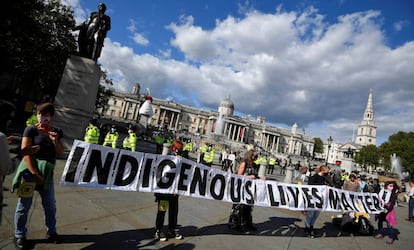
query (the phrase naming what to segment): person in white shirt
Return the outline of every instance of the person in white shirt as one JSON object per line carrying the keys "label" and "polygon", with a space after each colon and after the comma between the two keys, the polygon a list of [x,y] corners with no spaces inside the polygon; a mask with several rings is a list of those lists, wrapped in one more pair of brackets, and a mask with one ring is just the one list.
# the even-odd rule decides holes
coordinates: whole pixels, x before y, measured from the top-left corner
{"label": "person in white shirt", "polygon": [[408,218],[405,220],[409,221],[414,222],[413,212],[414,208],[414,180],[412,177],[409,182],[410,191],[409,195],[408,210]]}

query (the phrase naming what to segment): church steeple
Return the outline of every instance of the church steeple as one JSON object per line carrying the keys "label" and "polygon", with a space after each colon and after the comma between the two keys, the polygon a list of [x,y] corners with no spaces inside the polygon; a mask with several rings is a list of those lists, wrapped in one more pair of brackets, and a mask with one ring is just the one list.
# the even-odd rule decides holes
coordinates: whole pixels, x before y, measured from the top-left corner
{"label": "church steeple", "polygon": [[359,126],[358,127],[356,141],[355,143],[363,146],[368,145],[376,145],[376,128],[377,128],[373,119],[374,119],[373,103],[372,98],[373,100],[373,93],[372,88],[371,88],[369,93],[367,105],[364,113],[364,117]]}
{"label": "church steeple", "polygon": [[372,89],[371,87],[370,91],[367,104],[364,115],[364,120],[367,121],[373,121],[374,116],[372,100]]}

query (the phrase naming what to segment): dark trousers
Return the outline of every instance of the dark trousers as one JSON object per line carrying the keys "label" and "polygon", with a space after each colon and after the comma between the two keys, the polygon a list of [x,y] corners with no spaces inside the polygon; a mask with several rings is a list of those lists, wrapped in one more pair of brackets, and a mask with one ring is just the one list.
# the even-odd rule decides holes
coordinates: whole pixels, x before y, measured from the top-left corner
{"label": "dark trousers", "polygon": [[166,211],[162,211],[161,207],[161,203],[166,201],[167,200],[168,202],[168,227],[170,231],[174,231],[175,230],[177,226],[178,208],[178,197],[180,196],[173,196],[169,198],[165,200],[161,199],[158,200],[158,209],[156,219],[156,229],[158,230],[162,230],[164,224],[164,220]]}
{"label": "dark trousers", "polygon": [[[381,212],[378,216],[378,233],[384,235],[385,235],[386,232],[383,227],[383,223],[386,222],[387,222],[387,226],[388,224],[388,222],[386,220],[386,216],[387,214],[383,212]],[[388,226],[388,230],[388,234],[389,238],[394,239],[394,240],[397,239],[397,233],[395,229],[391,226]]]}
{"label": "dark trousers", "polygon": [[269,165],[269,167],[267,173],[268,174],[273,174],[274,169],[275,165]]}
{"label": "dark trousers", "polygon": [[241,227],[249,227],[253,225],[252,218],[252,208],[254,208],[250,205],[246,205],[242,204],[240,205],[241,221]]}

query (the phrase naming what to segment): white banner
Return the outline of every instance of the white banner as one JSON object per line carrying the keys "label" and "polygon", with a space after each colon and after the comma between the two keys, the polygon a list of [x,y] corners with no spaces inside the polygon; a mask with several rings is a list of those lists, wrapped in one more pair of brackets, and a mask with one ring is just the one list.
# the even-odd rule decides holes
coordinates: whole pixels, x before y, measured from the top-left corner
{"label": "white banner", "polygon": [[359,193],[347,191],[326,186],[289,184],[280,182],[248,178],[205,166],[181,157],[152,154],[111,148],[75,140],[65,166],[60,182],[61,186],[77,186],[116,190],[167,193],[221,201],[295,210],[316,210],[337,212],[356,211],[366,213],[377,214],[384,210],[376,193]]}

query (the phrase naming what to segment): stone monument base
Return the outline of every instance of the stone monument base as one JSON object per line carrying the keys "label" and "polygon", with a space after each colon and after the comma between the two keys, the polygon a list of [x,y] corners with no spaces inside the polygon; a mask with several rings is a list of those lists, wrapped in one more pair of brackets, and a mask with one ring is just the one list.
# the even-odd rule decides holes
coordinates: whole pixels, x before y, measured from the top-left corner
{"label": "stone monument base", "polygon": [[63,141],[65,145],[66,150],[70,149],[74,139],[83,140],[85,129],[93,115],[95,109],[95,104],[98,91],[101,72],[99,67],[96,62],[90,59],[72,55],[67,60],[65,67],[54,103],[55,107],[54,125],[63,129],[64,137]]}

